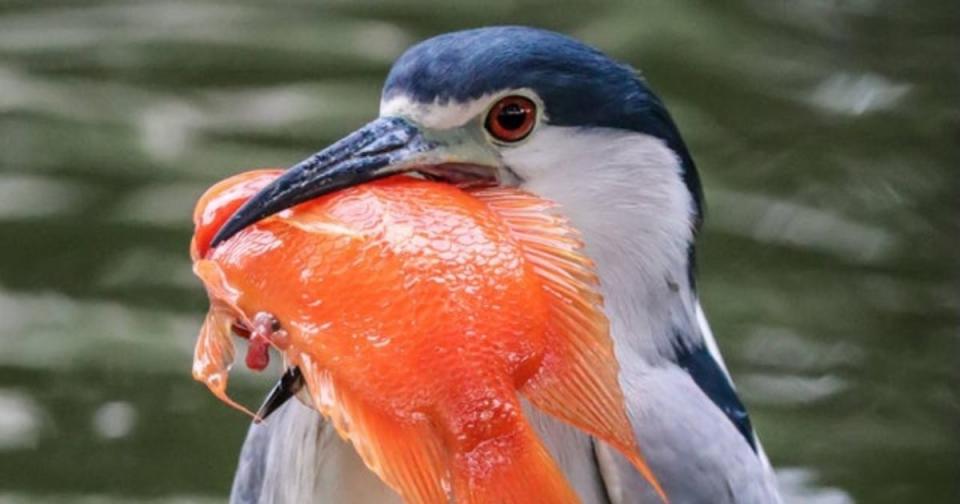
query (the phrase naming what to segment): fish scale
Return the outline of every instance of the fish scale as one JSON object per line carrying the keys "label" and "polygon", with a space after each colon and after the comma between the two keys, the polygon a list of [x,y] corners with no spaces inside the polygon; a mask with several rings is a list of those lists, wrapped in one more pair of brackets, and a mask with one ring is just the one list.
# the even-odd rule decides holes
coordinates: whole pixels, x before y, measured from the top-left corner
{"label": "fish scale", "polygon": [[289,365],[301,368],[311,402],[355,448],[368,467],[410,503],[461,502],[577,502],[576,496],[519,407],[521,395],[543,410],[602,439],[620,451],[659,489],[636,446],[617,379],[618,370],[591,263],[582,254],[579,238],[549,202],[512,188],[465,189],[398,175],[308,201],[254,224],[212,249],[207,242],[233,210],[279,175],[275,170],[237,175],[211,188],[198,202],[192,251],[196,272],[208,290],[212,306],[198,339],[193,375],[222,399],[237,407],[226,395],[227,371],[233,359],[231,326],[263,327],[266,312],[280,325],[252,332],[281,351]]}

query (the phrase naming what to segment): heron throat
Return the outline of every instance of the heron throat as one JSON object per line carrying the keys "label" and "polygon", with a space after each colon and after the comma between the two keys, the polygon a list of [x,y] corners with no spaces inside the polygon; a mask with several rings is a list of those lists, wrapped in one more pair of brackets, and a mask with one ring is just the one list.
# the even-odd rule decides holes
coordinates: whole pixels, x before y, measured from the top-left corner
{"label": "heron throat", "polygon": [[596,263],[618,353],[639,355],[645,363],[654,364],[663,359],[675,359],[678,349],[691,348],[703,343],[696,315],[697,305],[691,272],[692,248],[698,217],[696,202],[684,181],[680,158],[661,139],[640,133],[609,128],[591,128],[544,126],[528,144],[504,152],[504,162],[522,176],[524,188],[560,203],[563,212],[583,234],[588,254]]}

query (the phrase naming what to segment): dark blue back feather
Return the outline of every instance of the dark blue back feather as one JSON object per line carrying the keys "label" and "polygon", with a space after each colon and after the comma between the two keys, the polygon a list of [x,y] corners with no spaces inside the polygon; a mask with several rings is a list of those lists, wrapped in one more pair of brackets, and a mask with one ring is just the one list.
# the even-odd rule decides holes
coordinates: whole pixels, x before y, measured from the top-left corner
{"label": "dark blue back feather", "polygon": [[691,348],[681,346],[677,348],[676,360],[679,366],[688,372],[698,386],[718,408],[722,411],[738,430],[752,449],[756,452],[756,446],[753,429],[747,410],[739,398],[727,376],[705,346],[701,344]]}

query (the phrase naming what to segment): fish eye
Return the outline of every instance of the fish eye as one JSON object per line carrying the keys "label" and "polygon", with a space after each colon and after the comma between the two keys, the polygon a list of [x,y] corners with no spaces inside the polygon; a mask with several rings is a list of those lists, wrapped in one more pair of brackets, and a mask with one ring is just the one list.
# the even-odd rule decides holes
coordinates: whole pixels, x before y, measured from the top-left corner
{"label": "fish eye", "polygon": [[505,142],[516,142],[525,138],[532,130],[536,121],[536,104],[529,98],[522,96],[508,96],[495,103],[488,113],[485,123],[486,130],[496,139]]}

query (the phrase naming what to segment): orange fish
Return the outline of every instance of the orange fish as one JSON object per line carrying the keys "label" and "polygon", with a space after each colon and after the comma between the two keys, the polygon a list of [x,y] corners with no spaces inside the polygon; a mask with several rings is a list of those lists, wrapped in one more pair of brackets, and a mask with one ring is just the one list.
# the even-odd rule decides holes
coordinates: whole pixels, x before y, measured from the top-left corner
{"label": "orange fish", "polygon": [[191,248],[195,271],[205,285],[212,304],[197,341],[193,373],[218,397],[243,410],[226,395],[227,373],[235,355],[231,330],[252,339],[246,362],[254,368],[265,367],[267,344],[282,353],[287,365],[301,370],[310,401],[351,442],[367,466],[409,503],[575,503],[579,500],[521,410],[520,395],[540,409],[607,442],[629,459],[666,501],[666,497],[638,451],[617,379],[618,371],[592,265],[582,253],[578,235],[548,202],[514,188],[464,189],[401,175],[349,188],[301,204],[251,225],[213,249],[207,244],[235,209],[278,176],[280,171],[265,170],[241,174],[215,185],[200,199],[195,212],[196,231]]}

